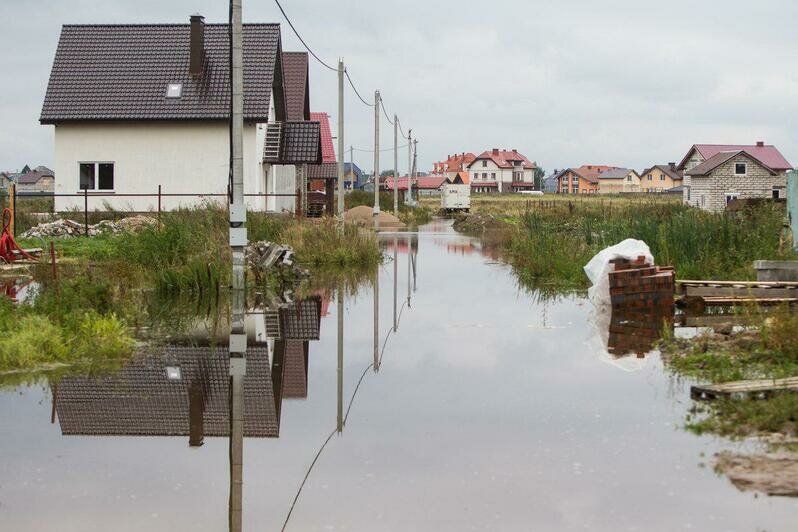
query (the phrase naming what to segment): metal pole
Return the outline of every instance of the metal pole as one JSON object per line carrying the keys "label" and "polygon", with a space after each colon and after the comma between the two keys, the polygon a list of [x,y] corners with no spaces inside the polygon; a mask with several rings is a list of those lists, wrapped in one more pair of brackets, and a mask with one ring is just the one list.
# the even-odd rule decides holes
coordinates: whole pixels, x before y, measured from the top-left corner
{"label": "metal pole", "polygon": [[379,180],[380,176],[379,163],[379,136],[380,130],[379,126],[380,96],[380,91],[375,91],[374,109],[375,113],[374,132],[374,201],[373,214],[375,230],[379,230],[379,215],[380,211],[379,200]]}
{"label": "metal pole", "polygon": [[84,233],[87,238],[89,236],[88,225],[88,189],[84,187]]}
{"label": "metal pole", "polygon": [[9,208],[11,212],[10,220],[9,225],[9,233],[11,234],[12,238],[16,238],[15,230],[16,208],[16,184],[12,182],[9,186],[9,192],[8,196],[9,200]]}
{"label": "metal pole", "polygon": [[394,265],[393,272],[393,331],[396,332],[398,327],[397,307],[398,295],[398,250],[397,252],[398,241],[397,236],[394,236],[393,241],[393,246],[394,250],[393,255],[393,261]]}
{"label": "metal pole", "polygon": [[159,222],[161,218],[162,204],[162,185],[158,184],[158,220]]}
{"label": "metal pole", "polygon": [[413,170],[413,174],[412,181],[416,185],[417,201],[420,197],[417,185],[417,175],[416,177],[417,169],[417,148],[418,140],[414,139],[413,142],[413,162],[412,166]]}
{"label": "metal pole", "polygon": [[344,80],[345,72],[343,59],[339,59],[338,72],[338,173],[338,185],[337,190],[338,196],[337,209],[337,213],[340,219],[343,223],[344,215],[344,154],[345,150],[344,143]]}
{"label": "metal pole", "polygon": [[337,291],[337,323],[338,327],[337,348],[337,360],[338,364],[337,369],[337,429],[338,433],[342,433],[344,425],[343,424],[343,350],[344,324],[344,293],[342,285],[339,285]]}
{"label": "metal pole", "polygon": [[354,147],[350,146],[350,172],[349,170],[350,183],[351,189],[354,190],[354,180],[355,176],[354,171],[353,152],[353,148]]}
{"label": "metal pole", "polygon": [[398,119],[396,115],[394,115],[394,187],[394,203],[393,207],[394,211],[394,216],[398,216],[398,183],[399,179],[398,166]]}

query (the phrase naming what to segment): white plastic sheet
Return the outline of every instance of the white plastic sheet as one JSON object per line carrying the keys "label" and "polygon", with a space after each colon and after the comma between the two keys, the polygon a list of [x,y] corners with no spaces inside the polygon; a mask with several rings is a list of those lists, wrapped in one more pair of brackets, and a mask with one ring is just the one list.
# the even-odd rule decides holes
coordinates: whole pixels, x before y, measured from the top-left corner
{"label": "white plastic sheet", "polygon": [[641,256],[645,257],[649,264],[654,264],[654,259],[647,244],[640,240],[628,239],[616,245],[606,248],[593,257],[584,268],[585,272],[592,284],[588,291],[588,297],[597,308],[611,305],[608,274],[613,268],[611,260],[620,258],[634,260]]}

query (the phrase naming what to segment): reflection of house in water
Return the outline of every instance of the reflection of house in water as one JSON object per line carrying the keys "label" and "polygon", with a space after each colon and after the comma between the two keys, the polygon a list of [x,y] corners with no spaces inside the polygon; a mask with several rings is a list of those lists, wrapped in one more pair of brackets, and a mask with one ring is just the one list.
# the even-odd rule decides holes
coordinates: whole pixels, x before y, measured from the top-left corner
{"label": "reflection of house in water", "polygon": [[[158,352],[135,358],[116,373],[96,376],[67,376],[60,381],[53,393],[58,421],[63,435],[110,436],[189,436],[190,446],[201,445],[204,437],[228,436],[230,432],[229,377],[229,360],[227,347],[167,346]],[[306,398],[308,393],[307,381],[309,340],[319,339],[321,299],[317,297],[286,305],[273,313],[278,329],[269,327],[270,310],[265,313],[266,327],[270,341],[248,347],[243,391],[244,417],[244,437],[279,437],[282,398]]]}

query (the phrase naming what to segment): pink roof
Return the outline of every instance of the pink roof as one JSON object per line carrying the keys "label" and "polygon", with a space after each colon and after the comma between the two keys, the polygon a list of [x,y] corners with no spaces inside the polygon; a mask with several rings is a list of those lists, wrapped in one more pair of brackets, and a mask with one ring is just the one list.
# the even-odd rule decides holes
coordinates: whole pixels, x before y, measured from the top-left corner
{"label": "pink roof", "polygon": [[520,153],[515,150],[501,150],[495,149],[485,151],[478,156],[477,156],[475,160],[468,164],[469,168],[476,163],[476,161],[485,159],[494,161],[493,162],[498,166],[502,168],[512,168],[513,166],[512,161],[522,161],[524,168],[529,169],[536,168],[536,164]]}
{"label": "pink roof", "polygon": [[327,113],[319,112],[310,112],[311,120],[320,122],[322,150],[322,162],[336,162],[336,159],[329,121],[329,117]]}
{"label": "pink roof", "polygon": [[[446,180],[446,178],[442,176],[426,176],[415,178],[414,183],[414,187],[420,189],[435,190],[441,187]],[[401,176],[397,179],[398,189],[400,191],[408,189],[408,176]],[[392,191],[394,187],[394,181],[393,177],[386,177],[384,183],[386,188]]]}
{"label": "pink roof", "polygon": [[683,168],[693,149],[697,150],[706,161],[719,153],[726,152],[745,151],[768,167],[778,171],[789,170],[793,169],[792,165],[788,162],[775,146],[762,143],[758,143],[753,145],[734,145],[712,144],[695,144],[689,151],[678,167]]}

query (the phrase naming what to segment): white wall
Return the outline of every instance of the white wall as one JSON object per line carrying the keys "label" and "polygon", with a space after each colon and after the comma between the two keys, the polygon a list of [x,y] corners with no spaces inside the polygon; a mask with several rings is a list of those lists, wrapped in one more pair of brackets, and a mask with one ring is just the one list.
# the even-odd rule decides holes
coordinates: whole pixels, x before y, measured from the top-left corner
{"label": "white wall", "polygon": [[[90,123],[60,124],[55,127],[55,173],[58,177],[55,187],[56,194],[69,194],[82,193],[79,187],[79,162],[114,162],[114,186],[116,194],[129,193],[157,194],[159,183],[164,193],[214,193],[227,194],[229,154],[229,126],[223,122],[140,122],[135,123]],[[263,145],[262,136],[255,124],[244,124],[244,176],[246,193],[261,192],[264,185],[261,165]],[[93,196],[89,193],[89,209],[103,209],[104,201],[121,210],[144,211],[157,209],[157,197],[138,198],[117,196]],[[203,200],[197,197],[162,198],[162,209],[201,204]],[[83,197],[56,198],[56,209],[83,208]],[[252,201],[250,207],[257,208],[257,201]],[[227,202],[223,196],[215,201]]]}

